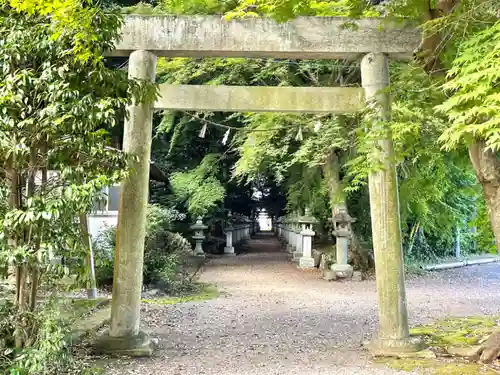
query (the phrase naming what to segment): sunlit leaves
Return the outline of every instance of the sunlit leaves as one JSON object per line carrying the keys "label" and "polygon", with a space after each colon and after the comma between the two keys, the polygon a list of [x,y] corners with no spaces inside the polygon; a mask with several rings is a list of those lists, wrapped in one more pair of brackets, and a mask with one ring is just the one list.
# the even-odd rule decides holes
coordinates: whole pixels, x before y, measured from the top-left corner
{"label": "sunlit leaves", "polygon": [[453,63],[453,67],[448,74],[450,79],[443,87],[450,96],[446,101],[437,107],[438,112],[448,115],[453,125],[444,132],[440,139],[448,150],[465,141],[468,142],[475,138],[485,140],[488,147],[496,151],[500,150],[500,51],[500,21],[493,25],[471,35],[468,40],[463,43],[458,55]]}
{"label": "sunlit leaves", "polygon": [[122,22],[116,11],[106,10],[93,6],[93,0],[52,0],[48,1],[38,0],[0,0],[0,6],[7,7],[18,13],[18,17],[32,17],[37,16],[50,17],[52,23],[43,25],[49,28],[49,36],[52,40],[71,41],[72,47],[66,52],[71,54],[75,60],[87,62],[91,61],[95,63],[102,60],[102,50],[111,49],[119,35],[119,28]]}
{"label": "sunlit leaves", "polygon": [[224,199],[225,193],[225,189],[215,176],[218,170],[218,160],[221,155],[213,154],[207,154],[198,167],[186,172],[176,172],[171,177],[171,182],[176,196],[187,203],[188,212],[194,216],[205,215],[214,207]]}

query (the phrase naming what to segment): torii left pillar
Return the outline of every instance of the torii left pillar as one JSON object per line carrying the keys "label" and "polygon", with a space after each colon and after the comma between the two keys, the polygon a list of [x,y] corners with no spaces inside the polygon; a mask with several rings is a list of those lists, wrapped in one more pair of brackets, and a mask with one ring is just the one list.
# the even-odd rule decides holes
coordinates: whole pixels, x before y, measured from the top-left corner
{"label": "torii left pillar", "polygon": [[[152,354],[153,348],[149,337],[139,330],[140,320],[141,294],[143,275],[143,264],[146,221],[148,197],[150,156],[152,135],[152,124],[153,108],[152,103],[134,103],[127,107],[129,117],[125,121],[124,129],[123,150],[136,156],[137,160],[132,163],[130,175],[123,182],[120,200],[116,243],[110,330],[98,341],[98,347],[103,351],[108,353],[123,354],[134,356],[147,356]],[[155,82],[157,56],[147,51],[139,50],[132,53],[129,59],[129,78]]]}

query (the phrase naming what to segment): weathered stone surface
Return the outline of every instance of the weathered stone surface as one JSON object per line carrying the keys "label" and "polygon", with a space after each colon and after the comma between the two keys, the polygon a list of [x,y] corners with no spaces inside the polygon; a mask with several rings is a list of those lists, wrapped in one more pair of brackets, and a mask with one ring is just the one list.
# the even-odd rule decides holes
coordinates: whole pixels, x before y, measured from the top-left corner
{"label": "weathered stone surface", "polygon": [[233,246],[229,247],[225,247],[224,250],[224,255],[227,256],[234,256],[236,255],[235,250]]}
{"label": "weathered stone surface", "polygon": [[237,86],[187,85],[177,85],[163,84],[159,86],[160,96],[154,105],[155,109],[210,111],[250,112],[329,113],[353,113],[362,110],[365,106],[363,89],[354,87],[297,87]]}
{"label": "weathered stone surface", "polygon": [[[376,52],[388,54],[390,58],[406,60],[412,58],[413,52],[420,43],[420,33],[415,27],[406,27],[378,18],[355,20],[346,18],[324,17],[300,17],[289,22],[280,24],[268,18],[251,18],[228,21],[219,16],[135,16],[126,16],[122,32],[122,39],[111,54],[116,55],[127,55],[136,50],[148,50],[160,56],[203,57],[237,57],[311,59],[357,59],[368,52]],[[344,27],[347,22],[357,24],[355,28]]]}
{"label": "weathered stone surface", "polygon": [[378,300],[378,311],[380,328],[379,335],[382,341],[387,340],[406,342],[409,337],[404,271],[399,208],[398,185],[394,156],[394,150],[392,136],[388,122],[390,118],[390,98],[386,89],[389,84],[389,69],[387,55],[371,53],[362,58],[361,67],[362,85],[365,90],[367,100],[373,103],[375,114],[380,121],[376,122],[380,134],[385,134],[385,139],[377,140],[372,150],[372,159],[381,164],[382,168],[369,174],[369,188],[370,206],[373,240],[373,246],[376,260],[375,265]]}
{"label": "weathered stone surface", "polygon": [[406,358],[427,359],[432,359],[436,358],[436,355],[432,350],[428,349],[422,349],[424,350],[405,352],[404,351],[398,354],[397,353],[397,357],[402,359]]}
{"label": "weathered stone surface", "polygon": [[299,268],[305,268],[309,269],[310,268],[314,268],[314,259],[311,257],[306,257],[302,256],[299,261]]}
{"label": "weathered stone surface", "polygon": [[336,275],[337,277],[344,278],[351,278],[353,274],[353,267],[348,264],[332,264],[330,268]]}
{"label": "weathered stone surface", "polygon": [[[110,331],[111,336],[133,336],[139,333],[141,292],[143,275],[143,259],[146,230],[146,218],[149,189],[149,174],[153,111],[150,103],[134,103],[127,107],[129,116],[125,121],[123,143],[123,150],[138,157],[130,164],[132,171],[123,182],[119,206],[119,212],[116,236],[115,263],[113,281],[113,292]],[[136,51],[130,55],[129,64],[129,77],[146,80],[154,81],[156,69],[156,56],[146,51]]]}
{"label": "weathered stone surface", "polygon": [[333,271],[328,269],[324,269],[323,272],[323,276],[322,276],[324,280],[330,281],[338,279],[337,278],[336,273]]}
{"label": "weathered stone surface", "polygon": [[362,281],[363,279],[362,272],[360,271],[353,271],[352,277],[351,280],[354,281]]}
{"label": "weathered stone surface", "polygon": [[478,357],[481,353],[482,347],[481,345],[475,345],[473,346],[468,346],[464,347],[460,346],[450,346],[446,348],[446,352],[451,355],[453,356],[457,356],[461,357],[470,358],[470,359]]}
{"label": "weathered stone surface", "polygon": [[72,326],[71,333],[71,340],[72,344],[77,344],[87,335],[98,330],[110,321],[111,310],[110,306],[106,308],[100,309],[93,314],[75,322]]}
{"label": "weathered stone surface", "polygon": [[480,358],[481,362],[486,363],[490,363],[500,357],[500,331],[499,331],[492,334],[486,341],[482,346],[482,352]]}
{"label": "weathered stone surface", "polygon": [[[374,357],[389,357],[408,358],[414,356],[421,358],[421,354],[425,347],[422,341],[418,338],[390,339],[376,338],[363,344]],[[429,353],[424,352],[426,356]],[[428,356],[423,358],[429,358]]]}
{"label": "weathered stone surface", "polygon": [[148,336],[143,332],[139,332],[137,335],[130,336],[114,337],[106,333],[99,337],[96,343],[95,348],[100,352],[104,354],[115,355],[125,355],[133,357],[140,357],[151,356],[155,347],[154,342],[150,340]]}

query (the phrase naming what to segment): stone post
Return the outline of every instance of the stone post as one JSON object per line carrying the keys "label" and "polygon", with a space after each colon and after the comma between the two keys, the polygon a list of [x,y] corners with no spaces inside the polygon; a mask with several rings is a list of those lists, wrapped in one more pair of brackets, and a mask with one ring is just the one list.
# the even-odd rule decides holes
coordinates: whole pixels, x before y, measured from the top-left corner
{"label": "stone post", "polygon": [[226,245],[224,249],[224,254],[227,255],[235,255],[235,249],[234,249],[232,240],[233,234],[233,228],[230,226],[225,229],[226,239]]}
{"label": "stone post", "polygon": [[305,228],[301,233],[303,240],[303,250],[301,258],[299,260],[299,268],[314,268],[315,266],[314,258],[312,256],[312,239],[316,233],[309,228]]}
{"label": "stone post", "polygon": [[245,239],[249,239],[251,236],[250,232],[250,228],[251,222],[249,218],[246,218],[245,221]]}
{"label": "stone post", "polygon": [[290,216],[287,220],[287,234],[288,238],[287,243],[287,251],[291,253],[294,251],[294,234],[295,234],[293,230],[293,220]]}
{"label": "stone post", "polygon": [[292,240],[292,253],[296,251],[298,246],[298,233],[297,228],[298,230],[297,214],[294,214],[291,228]]}
{"label": "stone post", "polygon": [[235,243],[239,243],[241,239],[241,226],[238,224],[239,225],[235,226]]}
{"label": "stone post", "polygon": [[298,223],[294,229],[294,232],[296,241],[296,245],[295,250],[293,253],[293,259],[294,261],[298,261],[302,256],[302,252],[303,238],[301,233],[303,228]]}
{"label": "stone post", "polygon": [[311,214],[309,209],[306,209],[303,216],[299,217],[298,222],[301,224],[302,228],[300,235],[302,242],[301,250],[302,250],[301,256],[299,259],[299,268],[314,268],[315,266],[314,258],[312,256],[312,240],[315,234],[315,233],[312,229],[313,224],[317,223],[317,220]]}
{"label": "stone post", "polygon": [[205,225],[204,226],[202,219],[203,219],[200,215],[196,220],[195,224],[191,225],[190,229],[194,230],[194,234],[192,237],[195,241],[196,245],[195,246],[194,252],[196,256],[205,256],[202,245],[205,238],[203,231],[209,227]]}
{"label": "stone post", "polygon": [[291,240],[290,227],[290,223],[288,218],[286,218],[285,227],[285,236],[286,250],[289,251],[290,251],[291,245]]}
{"label": "stone post", "polygon": [[[134,356],[152,355],[152,346],[148,337],[139,330],[142,283],[143,279],[143,263],[149,183],[150,152],[151,148],[153,107],[151,103],[134,103],[127,107],[129,118],[125,120],[124,127],[123,150],[138,157],[131,165],[131,172],[122,184],[117,227],[110,328],[109,333],[102,336],[97,345],[102,351],[110,353],[121,353]],[[129,78],[135,78],[154,82],[156,73],[156,65],[157,57],[152,53],[140,50],[131,53],[129,60]]]}
{"label": "stone post", "polygon": [[295,215],[291,217],[290,224],[290,230],[289,228],[290,234],[290,251],[293,255],[293,253],[297,248],[297,233],[295,233],[296,221]]}
{"label": "stone post", "polygon": [[287,250],[288,242],[287,220],[286,218],[287,217],[282,217],[281,222],[282,244],[283,243],[285,250]]}
{"label": "stone post", "polygon": [[374,355],[393,355],[403,351],[412,351],[417,349],[418,345],[409,339],[409,335],[402,249],[399,210],[398,186],[396,173],[392,135],[386,122],[390,120],[390,102],[389,93],[380,91],[387,88],[389,84],[388,57],[381,53],[371,53],[364,56],[361,62],[361,77],[366,99],[370,106],[374,105],[375,115],[379,121],[375,125],[380,138],[373,146],[372,160],[382,163],[383,169],[369,173],[369,189],[373,244],[375,256],[376,283],[378,296],[379,328],[378,338],[372,341],[368,347]]}

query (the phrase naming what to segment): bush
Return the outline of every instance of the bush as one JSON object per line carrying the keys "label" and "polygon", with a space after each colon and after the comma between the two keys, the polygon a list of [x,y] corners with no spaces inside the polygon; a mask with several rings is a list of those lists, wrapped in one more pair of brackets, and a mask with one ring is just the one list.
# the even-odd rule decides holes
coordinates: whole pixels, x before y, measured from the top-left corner
{"label": "bush", "polygon": [[[175,210],[162,207],[158,205],[149,205],[145,244],[143,279],[143,284],[158,287],[168,293],[177,293],[189,284],[185,265],[186,257],[193,252],[189,241],[177,233],[173,233],[168,230],[172,227],[172,222],[185,217]],[[116,227],[111,227],[102,232],[94,243],[96,263],[96,279],[100,286],[112,284],[113,274],[113,256],[116,243]]]}
{"label": "bush", "polygon": [[[70,359],[68,346],[65,338],[69,331],[69,327],[61,320],[56,300],[49,300],[38,307],[33,313],[29,312],[20,313],[10,300],[0,306],[0,373],[12,375],[26,375],[30,374],[45,375],[60,373],[62,369]],[[14,349],[13,339],[16,328],[21,329],[25,338],[25,346],[21,349]],[[23,324],[16,327],[16,322]]]}

